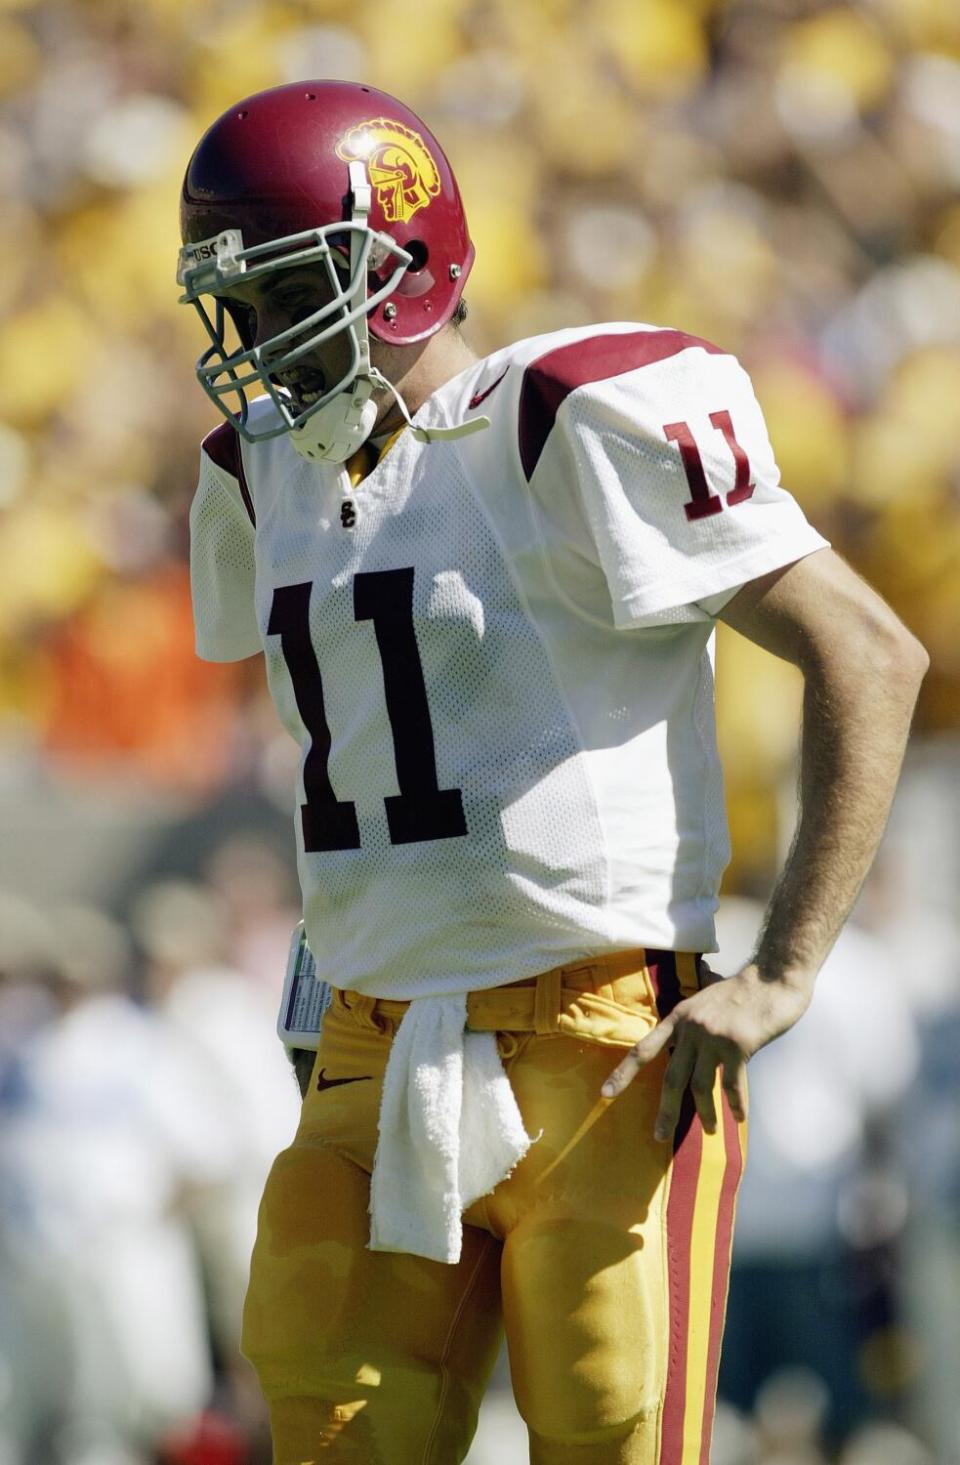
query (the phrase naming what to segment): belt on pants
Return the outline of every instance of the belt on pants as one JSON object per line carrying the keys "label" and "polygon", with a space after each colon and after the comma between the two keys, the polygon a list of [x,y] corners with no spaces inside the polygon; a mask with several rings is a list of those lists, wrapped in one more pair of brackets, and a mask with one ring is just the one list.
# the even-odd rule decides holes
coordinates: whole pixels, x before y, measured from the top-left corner
{"label": "belt on pants", "polygon": [[[636,948],[583,959],[504,986],[467,993],[467,1027],[472,1031],[531,1032],[538,1035],[567,1034],[614,1046],[633,1046],[682,999],[698,991],[699,954]],[[334,989],[333,1004],[350,1015],[351,1020],[387,1033],[395,1032],[410,1002],[368,996],[349,990]]]}

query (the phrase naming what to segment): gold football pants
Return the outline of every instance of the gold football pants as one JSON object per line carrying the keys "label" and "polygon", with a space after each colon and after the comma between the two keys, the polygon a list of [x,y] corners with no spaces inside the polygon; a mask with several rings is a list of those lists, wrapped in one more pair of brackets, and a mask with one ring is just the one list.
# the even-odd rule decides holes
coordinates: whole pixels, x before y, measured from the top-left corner
{"label": "gold football pants", "polygon": [[585,962],[467,998],[469,1027],[494,1031],[528,1132],[541,1135],[511,1176],[466,1211],[462,1260],[456,1265],[367,1249],[369,1192],[382,1080],[392,1038],[406,1005],[339,991],[328,1011],[296,1138],[274,1163],[264,1194],[245,1310],[243,1344],[270,1405],[275,1465],[457,1465],[469,1450],[480,1403],[505,1328],[515,1397],[529,1431],[533,1465],[707,1465],[728,1275],[733,1216],[746,1139],[717,1087],[718,1132],[705,1134],[688,1095],[673,1147],[653,1141],[665,1054],[610,1105],[600,1100],[600,1086],[628,1048],[697,985],[697,959],[689,954],[633,951]]}

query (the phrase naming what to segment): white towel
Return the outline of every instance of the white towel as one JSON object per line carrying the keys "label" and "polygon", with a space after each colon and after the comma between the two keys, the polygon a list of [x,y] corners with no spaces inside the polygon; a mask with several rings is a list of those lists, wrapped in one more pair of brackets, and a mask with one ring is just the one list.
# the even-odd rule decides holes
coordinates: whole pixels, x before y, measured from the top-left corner
{"label": "white towel", "polygon": [[411,1001],[394,1038],[385,1074],[379,1121],[379,1138],[372,1172],[370,1250],[405,1252],[448,1263],[459,1262],[462,1242],[462,1213],[477,1197],[489,1193],[512,1170],[531,1146],[516,1100],[498,1052],[494,1032],[466,1032],[466,996],[424,997]]}

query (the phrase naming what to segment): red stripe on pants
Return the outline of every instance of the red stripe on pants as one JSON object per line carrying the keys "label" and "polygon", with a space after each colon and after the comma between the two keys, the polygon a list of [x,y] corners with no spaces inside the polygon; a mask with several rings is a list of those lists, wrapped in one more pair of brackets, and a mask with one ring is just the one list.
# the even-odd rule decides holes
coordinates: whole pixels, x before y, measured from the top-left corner
{"label": "red stripe on pants", "polygon": [[661,1430],[660,1465],[681,1465],[685,1416],[692,1229],[702,1154],[702,1130],[689,1090],[684,1096],[674,1148],[666,1221],[669,1317],[667,1375]]}
{"label": "red stripe on pants", "polygon": [[743,1166],[739,1127],[725,1097],[721,1100],[721,1115],[725,1146],[726,1162],[719,1203],[711,1296],[711,1319],[700,1460],[700,1465],[709,1465],[710,1443],[715,1411],[717,1381],[729,1278],[729,1267],[737,1192]]}

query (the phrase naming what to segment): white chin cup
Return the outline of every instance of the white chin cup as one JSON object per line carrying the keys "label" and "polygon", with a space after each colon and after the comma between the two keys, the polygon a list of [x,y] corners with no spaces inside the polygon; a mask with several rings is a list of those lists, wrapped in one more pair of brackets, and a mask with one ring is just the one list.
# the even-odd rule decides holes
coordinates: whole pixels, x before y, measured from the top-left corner
{"label": "white chin cup", "polygon": [[376,403],[370,399],[368,383],[366,392],[362,390],[360,383],[355,383],[353,389],[339,393],[306,420],[301,429],[290,430],[289,437],[296,451],[308,461],[344,462],[357,451],[370,435],[376,423],[378,409]]}

